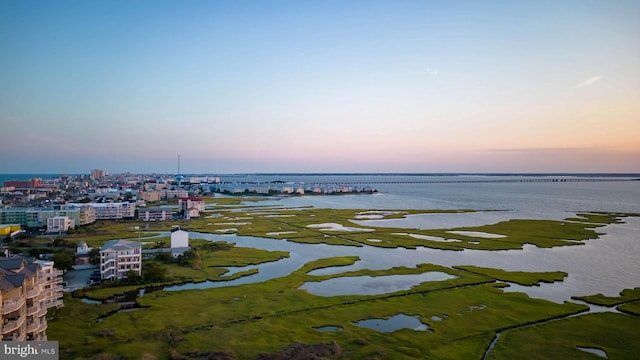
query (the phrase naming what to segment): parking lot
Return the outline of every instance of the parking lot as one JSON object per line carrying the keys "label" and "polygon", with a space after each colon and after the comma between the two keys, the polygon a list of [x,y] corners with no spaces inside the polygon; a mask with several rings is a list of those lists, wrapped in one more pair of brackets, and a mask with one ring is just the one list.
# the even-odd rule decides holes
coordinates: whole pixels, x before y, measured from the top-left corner
{"label": "parking lot", "polygon": [[89,266],[76,266],[74,271],[68,271],[62,276],[66,284],[63,291],[70,292],[84,287],[89,286],[88,282],[94,270],[99,268],[96,266],[91,265]]}

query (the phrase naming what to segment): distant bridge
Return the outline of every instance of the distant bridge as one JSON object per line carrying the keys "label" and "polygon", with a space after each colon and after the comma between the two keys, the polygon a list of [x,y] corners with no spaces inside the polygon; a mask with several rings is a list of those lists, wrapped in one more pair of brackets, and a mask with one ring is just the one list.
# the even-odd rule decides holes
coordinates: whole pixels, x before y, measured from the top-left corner
{"label": "distant bridge", "polygon": [[[640,181],[640,178],[612,178],[588,177],[560,178],[545,177],[543,178],[530,178],[508,179],[468,179],[426,180],[404,181],[353,181],[341,182],[338,184],[349,185],[365,185],[388,184],[447,184],[460,183],[464,184],[473,183],[554,183],[577,182],[617,182]],[[337,184],[335,183],[313,183],[316,184]]]}
{"label": "distant bridge", "polygon": [[[387,184],[391,185],[398,184],[454,184],[458,183],[463,184],[486,183],[562,183],[585,182],[619,182],[640,181],[640,178],[620,177],[595,177],[537,177],[515,178],[506,179],[502,178],[490,179],[492,178],[475,179],[471,178],[459,179],[434,179],[387,181],[345,181],[327,182],[323,181],[313,182],[292,182],[296,184],[317,185],[383,185]],[[277,181],[268,182],[254,181],[243,182],[226,182],[227,184],[231,183],[240,184],[248,184],[256,186],[275,185],[282,185],[291,184],[291,182]]]}

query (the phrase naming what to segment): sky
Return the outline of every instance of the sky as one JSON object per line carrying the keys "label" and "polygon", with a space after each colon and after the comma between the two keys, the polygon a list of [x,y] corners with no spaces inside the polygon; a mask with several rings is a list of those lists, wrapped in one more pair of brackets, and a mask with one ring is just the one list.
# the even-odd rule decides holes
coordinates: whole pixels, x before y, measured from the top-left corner
{"label": "sky", "polygon": [[640,173],[640,1],[541,0],[537,1],[410,1],[398,0],[196,1],[54,1],[0,0],[0,173],[87,173],[94,168],[116,173],[178,173],[178,155],[181,173],[414,172],[605,172]]}

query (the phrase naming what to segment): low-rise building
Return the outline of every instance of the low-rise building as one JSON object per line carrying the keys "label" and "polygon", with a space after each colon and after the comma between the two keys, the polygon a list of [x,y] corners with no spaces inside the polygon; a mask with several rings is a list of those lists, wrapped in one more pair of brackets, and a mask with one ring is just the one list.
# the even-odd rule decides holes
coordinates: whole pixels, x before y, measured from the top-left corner
{"label": "low-rise building", "polygon": [[71,229],[75,228],[75,221],[66,216],[55,216],[47,219],[47,233],[65,232]]}
{"label": "low-rise building", "polygon": [[138,220],[143,221],[158,221],[169,220],[173,219],[173,208],[165,207],[151,207],[147,208],[138,208]]}
{"label": "low-rise building", "polygon": [[133,219],[135,216],[135,204],[127,202],[107,203],[93,203],[79,204],[76,203],[72,204],[67,204],[67,206],[74,206],[78,207],[83,206],[89,206],[93,208],[95,213],[95,220],[112,220]]}
{"label": "low-rise building", "polygon": [[161,192],[159,191],[139,191],[138,194],[138,198],[147,202],[156,202],[161,200]]}
{"label": "low-rise building", "polygon": [[162,189],[161,191],[160,189],[161,197],[162,199],[181,198],[188,197],[188,193],[186,190],[180,189],[172,190],[166,189]]}
{"label": "low-rise building", "polygon": [[129,271],[134,271],[137,275],[141,275],[142,264],[141,247],[140,243],[127,240],[110,240],[104,244],[100,251],[100,271],[102,280],[113,280],[125,278]]}
{"label": "low-rise building", "polygon": [[87,255],[91,249],[86,242],[82,241],[80,241],[77,245],[77,249],[76,254],[79,255]]}
{"label": "low-rise building", "polygon": [[[95,208],[89,205],[85,204],[66,204],[68,205],[63,205],[59,214],[68,216],[76,221],[76,225],[81,226],[91,224],[95,222],[96,220]],[[77,215],[74,214],[77,210]]]}
{"label": "low-rise building", "polygon": [[194,197],[186,197],[184,198],[180,198],[178,202],[179,210],[183,212],[185,219],[195,218],[199,217],[201,213],[205,212],[205,203],[203,199]]}
{"label": "low-rise building", "polygon": [[171,249],[173,257],[176,257],[183,254],[187,250],[189,249],[189,235],[188,230],[181,228],[179,226],[171,230]]}

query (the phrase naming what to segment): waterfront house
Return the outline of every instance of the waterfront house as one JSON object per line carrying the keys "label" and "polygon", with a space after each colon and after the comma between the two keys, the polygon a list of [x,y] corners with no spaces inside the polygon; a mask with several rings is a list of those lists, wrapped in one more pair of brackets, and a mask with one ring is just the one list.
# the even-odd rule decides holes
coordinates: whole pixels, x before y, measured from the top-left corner
{"label": "waterfront house", "polygon": [[124,240],[110,240],[104,244],[100,251],[100,269],[101,279],[106,280],[113,280],[125,278],[127,272],[134,271],[137,275],[141,275],[142,265],[141,246],[139,242]]}

